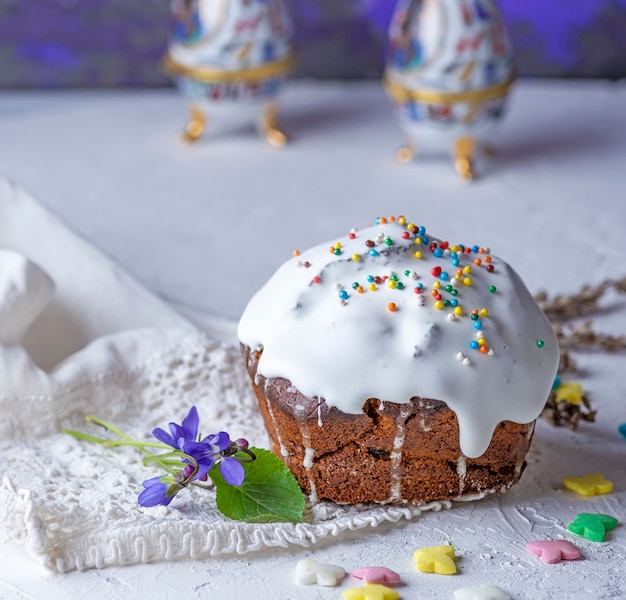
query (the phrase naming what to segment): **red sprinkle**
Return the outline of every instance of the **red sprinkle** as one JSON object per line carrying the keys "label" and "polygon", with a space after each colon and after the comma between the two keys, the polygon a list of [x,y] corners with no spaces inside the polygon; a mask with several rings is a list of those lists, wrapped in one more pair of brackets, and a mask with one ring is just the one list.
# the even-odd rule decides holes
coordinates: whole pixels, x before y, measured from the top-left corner
{"label": "red sprinkle", "polygon": [[435,277],[439,277],[442,271],[442,268],[438,266],[435,267],[431,269],[431,274]]}

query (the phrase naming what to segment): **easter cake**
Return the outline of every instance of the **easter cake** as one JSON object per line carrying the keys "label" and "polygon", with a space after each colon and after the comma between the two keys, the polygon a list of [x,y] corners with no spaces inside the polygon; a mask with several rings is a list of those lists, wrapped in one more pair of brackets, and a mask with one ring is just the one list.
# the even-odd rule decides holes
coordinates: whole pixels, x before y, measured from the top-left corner
{"label": "easter cake", "polygon": [[314,499],[325,499],[341,503],[402,503],[478,497],[491,492],[504,492],[521,477],[535,422],[545,405],[558,367],[559,349],[552,327],[513,268],[481,246],[448,243],[402,217],[378,218],[374,225],[300,253],[296,251],[249,302],[239,323],[238,334],[250,378],[275,451],[295,475],[304,491]]}

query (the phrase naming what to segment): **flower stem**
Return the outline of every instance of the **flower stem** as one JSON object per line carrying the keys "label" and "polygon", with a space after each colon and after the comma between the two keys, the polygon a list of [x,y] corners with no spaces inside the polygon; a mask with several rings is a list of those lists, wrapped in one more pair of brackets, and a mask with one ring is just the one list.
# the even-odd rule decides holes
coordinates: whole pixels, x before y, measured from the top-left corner
{"label": "flower stem", "polygon": [[102,444],[107,441],[107,440],[93,436],[80,432],[64,429],[63,433],[70,435],[78,439],[94,443],[98,443]]}
{"label": "flower stem", "polygon": [[85,422],[91,423],[102,426],[104,428],[116,434],[122,438],[126,440],[131,440],[133,439],[118,428],[111,424],[99,418],[94,415],[85,415]]}

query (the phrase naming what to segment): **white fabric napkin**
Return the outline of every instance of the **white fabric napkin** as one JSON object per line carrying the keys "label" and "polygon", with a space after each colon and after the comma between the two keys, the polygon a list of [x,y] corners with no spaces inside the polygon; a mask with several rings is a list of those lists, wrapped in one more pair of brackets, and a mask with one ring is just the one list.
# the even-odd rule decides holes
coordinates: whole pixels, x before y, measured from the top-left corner
{"label": "white fabric napkin", "polygon": [[86,429],[83,418],[89,412],[113,423],[135,438],[150,439],[150,431],[171,421],[180,422],[193,404],[199,408],[203,432],[228,430],[234,438],[245,437],[254,445],[270,447],[237,348],[204,332],[137,283],[126,272],[73,233],[24,190],[0,178],[0,455],[3,467],[0,489],[0,541],[25,547],[34,558],[50,568],[63,571],[112,565],[249,552],[277,546],[308,545],[342,532],[417,516],[426,510],[449,507],[450,503],[433,503],[422,507],[339,506],[323,502],[307,508],[305,523],[255,525],[230,521],[215,510],[211,491],[185,490],[167,507],[143,508],[136,503],[142,481],[157,474],[142,465],[138,452],[131,449],[113,450],[76,440],[62,433],[63,428]]}

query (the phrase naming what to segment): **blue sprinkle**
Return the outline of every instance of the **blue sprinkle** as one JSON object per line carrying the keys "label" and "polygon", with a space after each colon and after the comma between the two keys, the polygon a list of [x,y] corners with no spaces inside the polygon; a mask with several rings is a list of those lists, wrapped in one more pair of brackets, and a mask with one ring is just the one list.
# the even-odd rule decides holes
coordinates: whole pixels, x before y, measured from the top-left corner
{"label": "blue sprinkle", "polygon": [[422,236],[422,243],[427,244],[429,243],[429,238],[424,236]]}
{"label": "blue sprinkle", "polygon": [[476,245],[472,247],[472,252],[474,253],[478,253],[479,249],[480,248]]}
{"label": "blue sprinkle", "polygon": [[367,280],[370,284],[371,283],[374,281],[374,276],[370,275],[367,276]]}
{"label": "blue sprinkle", "polygon": [[459,266],[460,262],[457,258],[456,258],[452,260],[452,265],[456,267],[457,266]]}
{"label": "blue sprinkle", "polygon": [[450,301],[450,305],[454,307],[456,307],[458,304],[458,300],[456,298],[452,298]]}
{"label": "blue sprinkle", "polygon": [[420,288],[418,289],[423,289],[423,285],[420,281],[419,283],[417,283],[416,287]]}
{"label": "blue sprinkle", "polygon": [[440,248],[436,248],[433,252],[434,256],[439,258],[440,257],[441,257],[443,253],[441,249]]}
{"label": "blue sprinkle", "polygon": [[418,231],[418,235],[423,236],[425,232],[426,231],[424,226],[419,226]]}
{"label": "blue sprinkle", "polygon": [[626,438],[626,423],[622,423],[618,428],[619,433]]}
{"label": "blue sprinkle", "polygon": [[554,381],[552,388],[553,390],[559,387],[561,383],[561,379],[559,375],[556,375]]}
{"label": "blue sprinkle", "polygon": [[479,343],[476,341],[471,341],[469,345],[472,349],[478,349],[479,347]]}
{"label": "blue sprinkle", "polygon": [[345,290],[341,290],[338,294],[340,299],[347,299],[349,296],[348,292]]}
{"label": "blue sprinkle", "polygon": [[479,330],[482,329],[483,325],[481,321],[477,320],[478,321],[474,321],[474,325],[475,329]]}
{"label": "blue sprinkle", "polygon": [[440,274],[440,279],[444,281],[448,280],[449,278],[449,274],[445,271]]}
{"label": "blue sprinkle", "polygon": [[450,257],[453,259],[457,259],[458,257],[458,253],[456,252],[451,252]]}
{"label": "blue sprinkle", "polygon": [[369,252],[370,256],[372,256],[374,257],[379,255],[378,251],[374,249],[371,249]]}

